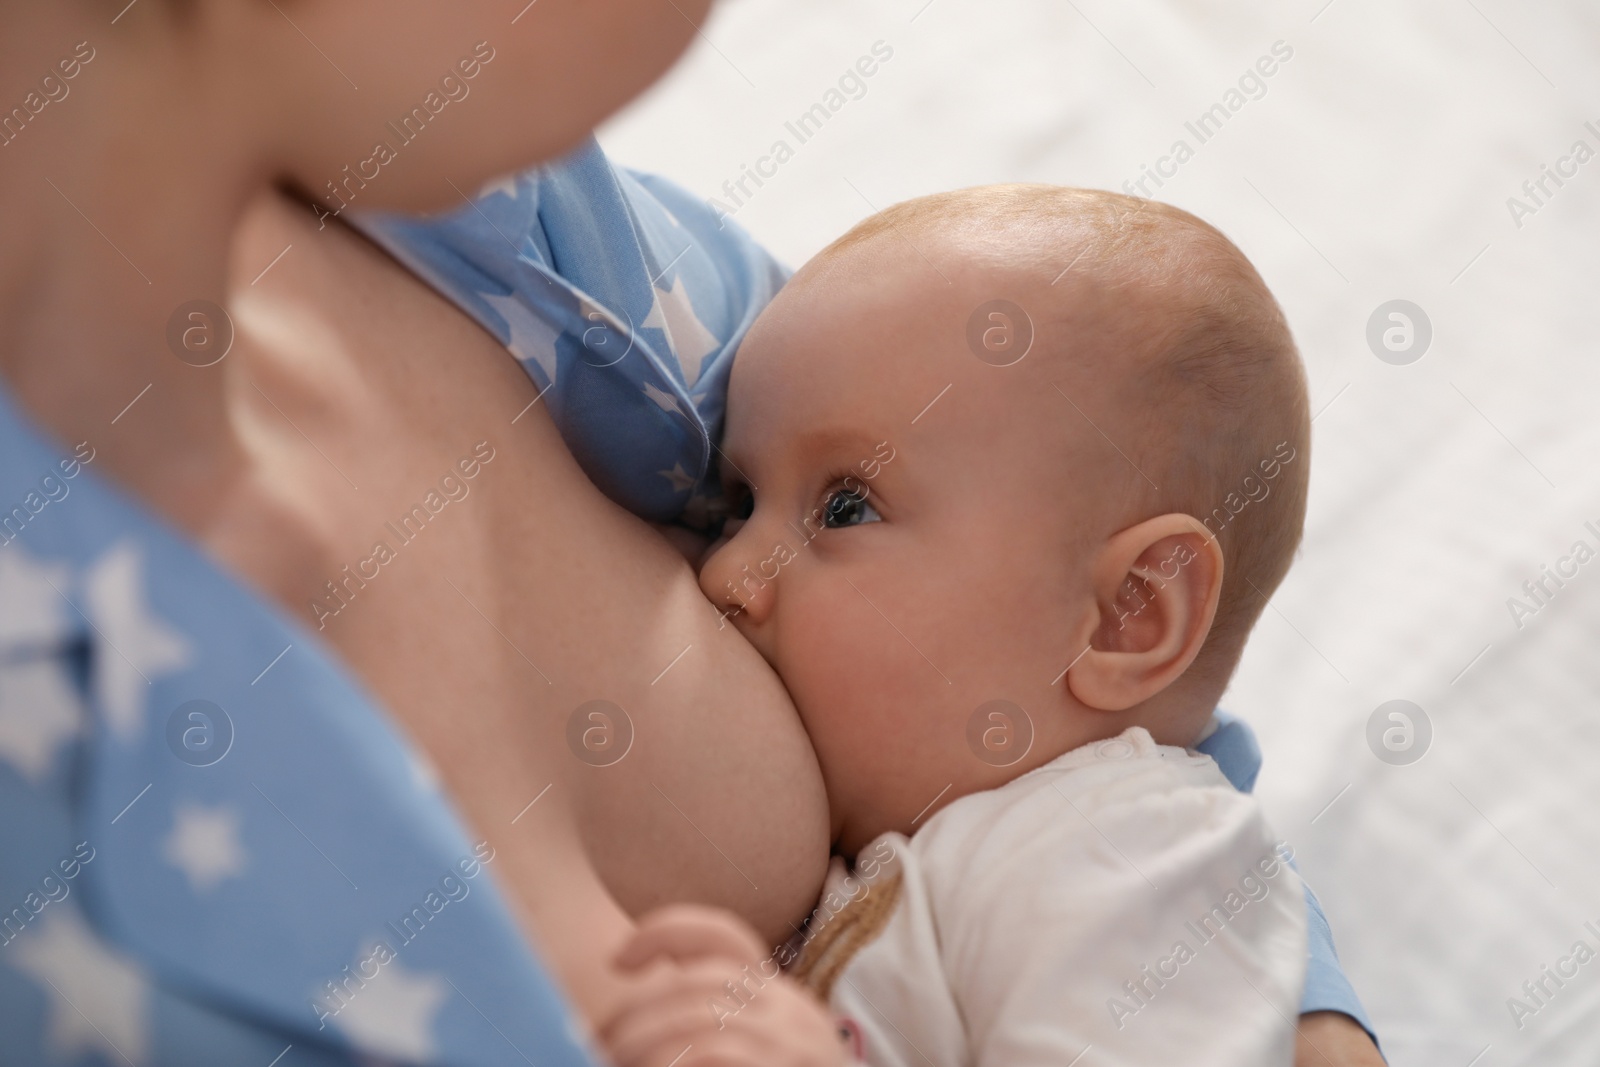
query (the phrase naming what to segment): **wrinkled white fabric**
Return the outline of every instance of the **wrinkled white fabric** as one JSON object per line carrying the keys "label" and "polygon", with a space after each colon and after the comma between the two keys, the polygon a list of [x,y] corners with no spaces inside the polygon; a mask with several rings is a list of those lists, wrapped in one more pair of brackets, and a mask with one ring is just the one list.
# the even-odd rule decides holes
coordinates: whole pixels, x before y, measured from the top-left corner
{"label": "wrinkled white fabric", "polygon": [[1306,961],[1306,913],[1300,880],[1285,861],[1254,799],[1233,789],[1209,757],[1155,744],[1145,730],[1135,727],[1119,737],[1074,750],[996,790],[961,797],[934,815],[912,838],[886,833],[861,852],[855,875],[836,865],[824,897],[862,902],[900,878],[896,906],[880,933],[855,954],[832,986],[830,1004],[872,1067],[1123,1067],[1185,1064],[1189,1067],[1263,1067],[1289,1064]]}

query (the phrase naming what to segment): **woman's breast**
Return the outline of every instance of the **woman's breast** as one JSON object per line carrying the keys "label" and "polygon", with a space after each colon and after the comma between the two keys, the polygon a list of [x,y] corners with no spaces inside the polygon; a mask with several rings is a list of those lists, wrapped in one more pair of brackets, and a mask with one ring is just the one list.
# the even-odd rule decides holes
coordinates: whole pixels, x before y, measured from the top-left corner
{"label": "woman's breast", "polygon": [[828,844],[826,803],[814,755],[787,694],[768,666],[704,598],[689,567],[659,534],[600,495],[573,461],[525,373],[495,340],[375,250],[348,233],[306,225],[280,205],[252,219],[240,247],[302,248],[236,302],[235,417],[249,453],[247,487],[220,508],[205,536],[209,549],[305,621],[366,682],[430,759],[467,822],[510,855],[507,889],[545,941],[554,941],[552,926],[585,910],[563,905],[563,893],[588,891],[571,866],[591,867],[624,910],[635,915],[662,902],[692,900],[728,906],[777,943],[810,908],[825,872]]}

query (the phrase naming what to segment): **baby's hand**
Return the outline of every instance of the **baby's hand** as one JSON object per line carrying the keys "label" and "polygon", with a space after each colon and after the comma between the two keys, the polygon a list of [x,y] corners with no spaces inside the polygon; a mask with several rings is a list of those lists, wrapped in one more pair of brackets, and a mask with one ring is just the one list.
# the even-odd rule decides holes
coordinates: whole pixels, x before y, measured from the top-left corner
{"label": "baby's hand", "polygon": [[805,990],[777,972],[752,930],[732,915],[713,908],[675,904],[647,915],[614,964],[625,973],[651,970],[605,1024],[599,1035],[616,1067],[841,1067],[849,1062],[838,1032],[822,1006]]}

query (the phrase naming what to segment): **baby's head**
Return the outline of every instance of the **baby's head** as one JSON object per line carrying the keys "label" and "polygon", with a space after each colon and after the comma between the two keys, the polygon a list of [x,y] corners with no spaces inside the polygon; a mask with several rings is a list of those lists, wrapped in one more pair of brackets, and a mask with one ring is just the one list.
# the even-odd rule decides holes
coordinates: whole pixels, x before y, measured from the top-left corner
{"label": "baby's head", "polygon": [[750,330],[732,371],[722,470],[735,518],[702,567],[701,584],[777,670],[795,700],[821,761],[841,847],[850,853],[884,830],[914,831],[933,804],[999,785],[1073,748],[1141,725],[1162,743],[1192,745],[1237,663],[1246,635],[1288,568],[1303,527],[1309,426],[1303,370],[1280,309],[1249,262],[1223,235],[1189,214],[1152,201],[1039,184],[965,190],[901,203],[858,226],[802,268]]}

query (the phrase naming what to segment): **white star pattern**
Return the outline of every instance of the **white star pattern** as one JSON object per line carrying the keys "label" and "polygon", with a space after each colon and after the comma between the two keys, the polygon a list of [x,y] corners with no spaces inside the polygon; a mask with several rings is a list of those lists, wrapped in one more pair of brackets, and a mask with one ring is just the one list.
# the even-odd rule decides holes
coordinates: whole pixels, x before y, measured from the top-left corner
{"label": "white star pattern", "polygon": [[241,874],[247,864],[247,857],[239,839],[239,819],[237,813],[225,806],[209,808],[200,805],[180,804],[174,811],[175,825],[164,844],[163,853],[167,860],[184,873],[196,894],[208,893],[224,880]]}
{"label": "white star pattern", "polygon": [[504,195],[514,200],[518,197],[518,176],[516,172],[496,177],[485,184],[476,193],[475,199],[485,199],[492,195]]}
{"label": "white star pattern", "polygon": [[60,661],[52,653],[72,634],[65,591],[72,577],[68,565],[36,562],[16,543],[0,552],[0,650],[15,646],[27,657],[28,651],[42,655],[0,666],[0,756],[13,764],[23,776],[37,782],[47,773],[61,744],[81,732],[84,716],[82,701]]}
{"label": "white star pattern", "polygon": [[84,595],[96,632],[94,680],[96,695],[113,732],[124,741],[134,737],[141,728],[147,687],[155,678],[189,665],[192,650],[182,636],[148,611],[142,592],[141,559],[135,545],[124,542],[107,551],[84,576]]}
{"label": "white star pattern", "polygon": [[684,471],[680,463],[675,463],[671,470],[664,470],[655,472],[665,478],[671,483],[675,492],[684,492],[693,487],[696,481]]}
{"label": "white star pattern", "polygon": [[63,594],[70,579],[70,570],[66,565],[37,563],[16,543],[0,549],[0,603],[6,606],[0,616],[0,648],[12,645],[54,645],[69,635],[70,631]]}
{"label": "white star pattern", "polygon": [[48,1001],[48,1043],[63,1059],[75,1059],[81,1051],[101,1052],[108,1061],[144,1064],[149,1058],[148,984],[140,967],[109,947],[90,929],[74,906],[55,904],[40,917],[39,928],[26,934],[8,949],[17,968],[33,980]]}
{"label": "white star pattern", "polygon": [[643,393],[665,411],[682,414],[675,396],[658,388],[652,383],[646,382],[643,386]]}
{"label": "white star pattern", "polygon": [[609,324],[615,322],[614,317],[609,309],[596,303],[581,291],[577,293],[578,299],[578,309],[580,317],[587,322],[595,321],[596,314]]}
{"label": "white star pattern", "polygon": [[[396,958],[382,965],[378,974],[356,990],[332,1019],[356,1045],[365,1050],[411,1062],[427,1062],[435,1056],[436,1044],[433,1035],[434,1020],[447,995],[448,985],[439,975],[406,970]],[[368,951],[358,954],[354,972],[371,954],[370,945]]]}
{"label": "white star pattern", "polygon": [[82,731],[84,715],[81,697],[58,658],[29,659],[0,667],[0,756],[13,764],[22,775],[35,782],[40,781],[53,765],[59,746]]}
{"label": "white star pattern", "polygon": [[584,329],[582,339],[588,353],[584,360],[594,366],[605,367],[620,363],[633,348],[636,340],[630,319],[625,323],[617,318],[610,309],[595,303],[580,292],[578,302],[578,311],[582,321],[591,324]]}
{"label": "white star pattern", "polygon": [[683,371],[687,382],[691,386],[698,380],[705,357],[718,349],[721,343],[701,322],[696,315],[686,286],[681,276],[674,280],[670,288],[653,287],[654,301],[651,311],[642,325],[662,329],[667,335],[669,344]]}
{"label": "white star pattern", "polygon": [[511,337],[506,346],[520,361],[532,360],[544,373],[547,385],[555,384],[557,373],[557,356],[555,346],[561,332],[534,314],[528,306],[511,295],[480,294],[485,301],[507,324]]}

